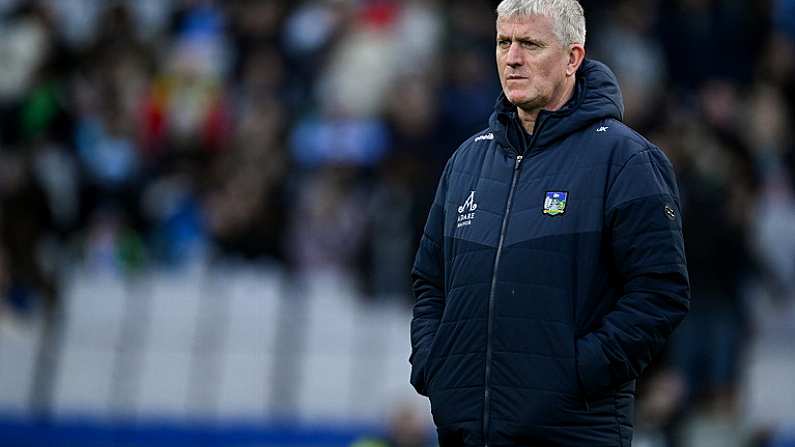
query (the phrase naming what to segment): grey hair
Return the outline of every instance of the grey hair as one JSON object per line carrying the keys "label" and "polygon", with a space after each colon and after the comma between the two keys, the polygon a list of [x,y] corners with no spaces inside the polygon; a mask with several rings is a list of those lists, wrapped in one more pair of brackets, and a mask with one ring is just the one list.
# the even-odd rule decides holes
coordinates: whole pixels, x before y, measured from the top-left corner
{"label": "grey hair", "polygon": [[556,35],[564,45],[576,43],[585,45],[586,33],[585,18],[583,8],[577,0],[504,0],[497,6],[497,20],[502,18],[521,17],[536,15],[546,16],[553,20]]}

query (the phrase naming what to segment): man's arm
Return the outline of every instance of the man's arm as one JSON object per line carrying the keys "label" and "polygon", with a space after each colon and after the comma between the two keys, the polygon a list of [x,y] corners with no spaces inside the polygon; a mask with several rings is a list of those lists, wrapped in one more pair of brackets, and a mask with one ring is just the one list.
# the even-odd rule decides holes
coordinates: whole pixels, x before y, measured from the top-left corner
{"label": "man's arm", "polygon": [[577,340],[577,360],[580,379],[586,395],[606,390],[638,378],[689,310],[690,291],[686,266],[678,190],[671,165],[659,149],[651,148],[633,155],[621,169],[608,191],[605,223],[612,252],[613,265],[623,285],[622,294],[613,309],[603,318],[599,328]]}
{"label": "man's arm", "polygon": [[426,385],[426,366],[432,343],[440,323],[445,304],[444,295],[444,258],[443,254],[444,216],[444,206],[447,184],[448,171],[450,163],[448,163],[437,188],[415,259],[414,265],[411,273],[413,290],[416,301],[413,310],[413,317],[411,323],[411,334],[412,352],[409,360],[412,366],[410,382],[419,393],[427,396]]}

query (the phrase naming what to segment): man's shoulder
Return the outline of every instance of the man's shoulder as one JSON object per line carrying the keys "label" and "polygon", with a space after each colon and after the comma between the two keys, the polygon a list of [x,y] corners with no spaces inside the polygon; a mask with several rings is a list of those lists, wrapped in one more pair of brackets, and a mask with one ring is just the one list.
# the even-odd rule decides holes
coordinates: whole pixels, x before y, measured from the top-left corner
{"label": "man's shoulder", "polygon": [[666,158],[660,148],[630,126],[616,119],[611,118],[600,121],[586,129],[587,132],[593,132],[592,139],[601,140],[601,144],[594,145],[610,152],[610,157],[615,164],[623,164],[635,156],[642,153],[651,153],[656,157],[660,156]]}
{"label": "man's shoulder", "polygon": [[472,135],[461,143],[452,154],[447,164],[453,164],[457,160],[462,160],[466,159],[478,151],[489,148],[495,137],[494,133],[488,128],[486,128]]}
{"label": "man's shoulder", "polygon": [[472,149],[479,149],[490,146],[488,144],[495,139],[495,135],[488,127],[475,133],[461,143],[456,151],[457,152],[466,151]]}

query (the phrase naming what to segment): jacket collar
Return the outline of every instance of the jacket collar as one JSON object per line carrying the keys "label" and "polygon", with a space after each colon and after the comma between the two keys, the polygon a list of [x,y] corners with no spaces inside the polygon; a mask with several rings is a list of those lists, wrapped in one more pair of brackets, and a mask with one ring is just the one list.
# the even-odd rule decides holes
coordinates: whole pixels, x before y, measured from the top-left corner
{"label": "jacket collar", "polygon": [[[589,59],[585,59],[576,74],[575,89],[571,99],[560,109],[556,111],[542,110],[539,114],[531,140],[532,150],[543,149],[556,141],[600,120],[611,118],[622,120],[624,109],[622,95],[614,73],[603,63]],[[518,120],[516,107],[501,93],[495,105],[494,111],[489,119],[490,129],[495,134],[495,140],[502,146],[524,153],[525,137],[524,131]]]}

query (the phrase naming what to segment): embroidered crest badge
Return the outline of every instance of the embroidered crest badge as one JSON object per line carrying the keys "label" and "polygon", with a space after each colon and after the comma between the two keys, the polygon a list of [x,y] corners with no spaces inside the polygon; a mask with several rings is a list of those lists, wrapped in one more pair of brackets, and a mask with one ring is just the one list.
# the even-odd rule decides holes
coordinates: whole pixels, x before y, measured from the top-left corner
{"label": "embroidered crest badge", "polygon": [[548,191],[545,198],[543,210],[543,213],[547,215],[554,216],[562,214],[565,212],[567,200],[568,192],[562,191]]}

